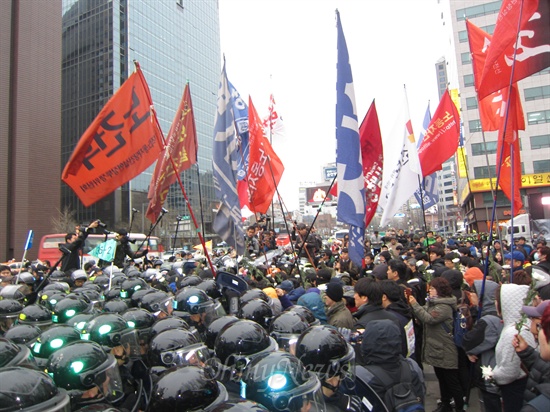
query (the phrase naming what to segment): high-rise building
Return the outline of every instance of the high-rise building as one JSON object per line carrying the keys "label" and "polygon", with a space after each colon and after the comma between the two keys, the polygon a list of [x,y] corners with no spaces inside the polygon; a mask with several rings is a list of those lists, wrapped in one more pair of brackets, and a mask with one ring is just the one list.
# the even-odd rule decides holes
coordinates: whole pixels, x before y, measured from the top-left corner
{"label": "high-rise building", "polygon": [[[450,14],[448,18],[451,24],[457,65],[458,85],[462,110],[463,135],[466,148],[468,179],[459,179],[459,196],[468,226],[479,232],[488,231],[493,201],[490,178],[496,176],[497,140],[498,132],[488,132],[482,133],[473,73],[465,21],[467,19],[489,33],[493,33],[502,1],[462,0],[450,0]],[[519,82],[521,101],[525,115],[526,131],[519,131],[521,151],[522,173],[522,193],[524,208],[518,213],[530,213],[532,219],[550,219],[550,210],[542,205],[542,197],[550,196],[550,70],[548,68]],[[510,202],[499,189],[497,193],[497,220],[510,219]]]}
{"label": "high-rise building", "polygon": [[[80,137],[107,101],[134,69],[133,60],[138,61],[148,83],[159,121],[166,136],[182,96],[185,84],[189,82],[198,137],[198,163],[181,175],[183,184],[197,220],[205,219],[206,233],[210,231],[214,198],[211,159],[213,124],[220,71],[220,52],[218,0],[189,1],[175,0],[135,1],[129,0],[63,0],[63,72],[62,151],[62,164],[65,165]],[[87,208],[80,203],[68,186],[62,186],[62,204],[75,210],[79,220],[86,222],[99,217],[112,228],[128,227],[133,208],[141,213],[135,214],[134,231],[149,231],[150,224],[144,217],[148,205],[147,194],[153,167],[146,171],[105,198]],[[189,210],[179,185],[171,186],[165,206],[169,210],[159,235],[168,237],[167,229],[177,216],[189,216]]]}
{"label": "high-rise building", "polygon": [[61,93],[61,0],[52,0],[40,2],[13,0],[0,2],[0,194],[0,262],[13,258],[21,260],[28,232],[31,228],[35,233],[34,247],[29,250],[26,257],[31,259],[36,258],[37,243],[41,236],[51,231],[51,217],[55,216],[59,208],[60,186],[60,146],[61,138],[60,125]]}

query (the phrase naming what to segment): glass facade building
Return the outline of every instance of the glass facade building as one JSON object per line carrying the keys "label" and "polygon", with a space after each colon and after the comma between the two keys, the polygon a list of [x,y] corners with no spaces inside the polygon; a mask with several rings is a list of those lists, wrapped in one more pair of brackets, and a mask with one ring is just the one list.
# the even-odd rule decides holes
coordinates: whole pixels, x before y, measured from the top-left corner
{"label": "glass facade building", "polygon": [[[211,159],[213,128],[220,69],[220,53],[218,0],[185,1],[181,0],[63,0],[63,73],[62,124],[62,165],[66,164],[80,137],[107,101],[127,78],[134,68],[134,61],[138,61],[148,83],[162,130],[166,136],[182,96],[185,85],[189,81],[199,145],[197,165],[181,174],[183,184],[197,220],[204,218],[206,234],[210,232],[214,194]],[[69,206],[76,212],[77,219],[85,222],[99,217],[111,227],[128,227],[133,208],[143,213],[135,218],[133,230],[148,232],[150,223],[144,218],[148,203],[147,192],[155,165],[102,200],[86,209],[67,186],[62,187],[62,205]],[[166,237],[178,215],[189,215],[189,210],[177,183],[171,187],[164,207],[170,211],[157,234]]]}

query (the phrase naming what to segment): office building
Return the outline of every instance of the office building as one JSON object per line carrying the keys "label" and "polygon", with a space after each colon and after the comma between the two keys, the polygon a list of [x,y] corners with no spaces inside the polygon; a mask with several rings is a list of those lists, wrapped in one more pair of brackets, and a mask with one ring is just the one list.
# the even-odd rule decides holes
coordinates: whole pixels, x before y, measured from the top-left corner
{"label": "office building", "polygon": [[[80,137],[107,101],[134,69],[133,60],[138,61],[148,83],[159,121],[166,136],[182,96],[185,84],[189,81],[198,138],[198,164],[181,174],[184,187],[198,221],[202,218],[206,224],[205,232],[209,233],[215,204],[211,159],[213,123],[220,72],[220,53],[218,0],[195,1],[171,0],[140,1],[122,0],[63,0],[63,64],[62,165],[66,163]],[[83,207],[68,186],[62,186],[62,204],[75,210],[78,219],[85,222],[100,217],[111,228],[128,227],[133,208],[142,213],[134,213],[133,231],[149,232],[150,223],[144,216],[148,206],[147,193],[154,166],[103,199],[88,208]],[[189,216],[189,210],[178,183],[171,187],[165,206],[169,211],[154,234],[168,239],[177,216]]]}
{"label": "office building", "polygon": [[61,88],[61,0],[51,0],[39,2],[11,0],[0,2],[0,191],[0,263],[11,258],[21,261],[29,229],[34,231],[34,247],[28,250],[26,258],[35,259],[37,255],[37,245],[41,236],[51,231],[51,218],[58,214],[60,193],[60,150],[61,134],[60,130]]}

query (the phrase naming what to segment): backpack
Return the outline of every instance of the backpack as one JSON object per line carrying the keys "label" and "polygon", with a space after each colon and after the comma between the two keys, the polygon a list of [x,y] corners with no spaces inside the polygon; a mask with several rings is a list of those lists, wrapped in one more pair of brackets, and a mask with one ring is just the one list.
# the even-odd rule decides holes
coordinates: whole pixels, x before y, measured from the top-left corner
{"label": "backpack", "polygon": [[415,394],[412,379],[412,374],[410,364],[405,360],[401,360],[400,367],[400,380],[396,383],[381,366],[375,365],[369,365],[365,366],[372,374],[382,382],[385,392],[383,400],[388,411],[401,412],[425,411],[421,398]]}
{"label": "backpack", "polygon": [[455,346],[462,348],[463,337],[468,331],[472,329],[473,323],[473,318],[471,314],[469,305],[466,301],[464,291],[462,291],[462,295],[460,300],[457,305],[457,309],[453,313],[453,329],[454,330],[450,331],[443,321],[442,326],[448,334],[452,335]]}

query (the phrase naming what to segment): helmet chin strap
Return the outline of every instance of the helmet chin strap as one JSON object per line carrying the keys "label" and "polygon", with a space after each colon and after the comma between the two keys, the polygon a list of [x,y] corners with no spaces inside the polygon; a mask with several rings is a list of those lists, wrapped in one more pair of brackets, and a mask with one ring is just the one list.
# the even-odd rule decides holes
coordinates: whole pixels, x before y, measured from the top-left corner
{"label": "helmet chin strap", "polygon": [[325,380],[324,379],[321,383],[322,386],[327,388],[333,392],[337,392],[338,388],[338,386],[335,386],[329,383]]}

